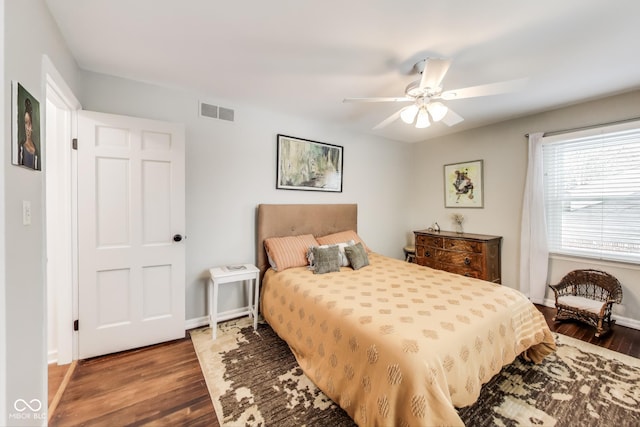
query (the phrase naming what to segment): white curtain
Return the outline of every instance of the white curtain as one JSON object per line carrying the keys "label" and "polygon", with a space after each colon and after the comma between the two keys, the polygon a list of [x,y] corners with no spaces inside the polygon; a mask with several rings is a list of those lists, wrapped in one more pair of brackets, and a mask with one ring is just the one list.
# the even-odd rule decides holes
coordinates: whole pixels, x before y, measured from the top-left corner
{"label": "white curtain", "polygon": [[520,275],[520,290],[529,297],[532,302],[541,304],[544,302],[547,284],[548,264],[549,255],[547,242],[544,200],[542,153],[542,147],[543,133],[534,133],[529,135],[528,154],[528,165],[522,211],[521,232]]}

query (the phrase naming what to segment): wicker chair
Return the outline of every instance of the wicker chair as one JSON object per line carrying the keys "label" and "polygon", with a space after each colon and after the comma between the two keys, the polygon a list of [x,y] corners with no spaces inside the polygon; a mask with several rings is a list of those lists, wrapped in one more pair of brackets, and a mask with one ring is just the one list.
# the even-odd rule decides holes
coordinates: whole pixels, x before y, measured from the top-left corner
{"label": "wicker chair", "polygon": [[549,285],[555,295],[555,302],[557,313],[553,320],[558,321],[568,319],[575,319],[589,324],[596,327],[595,337],[599,337],[610,330],[615,321],[611,319],[613,303],[621,303],[623,294],[621,284],[614,276],[599,270],[586,269],[571,271],[556,285]]}

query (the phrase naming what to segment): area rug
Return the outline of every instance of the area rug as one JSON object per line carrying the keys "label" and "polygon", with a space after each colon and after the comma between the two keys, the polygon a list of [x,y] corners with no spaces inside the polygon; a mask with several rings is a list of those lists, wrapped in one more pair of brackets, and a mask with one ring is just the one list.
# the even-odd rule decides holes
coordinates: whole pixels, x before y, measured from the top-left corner
{"label": "area rug", "polygon": [[[459,414],[466,426],[514,426],[518,425],[571,426],[640,426],[640,360],[555,333],[558,350],[537,366],[518,360],[503,368],[501,372],[483,387],[479,400],[472,406],[459,409]],[[221,323],[217,340],[212,341],[210,328],[191,331],[191,336],[220,424],[226,426],[354,426],[353,422],[345,412],[322,393],[302,372],[289,348],[266,323],[260,323],[257,332],[253,330],[250,318]]]}

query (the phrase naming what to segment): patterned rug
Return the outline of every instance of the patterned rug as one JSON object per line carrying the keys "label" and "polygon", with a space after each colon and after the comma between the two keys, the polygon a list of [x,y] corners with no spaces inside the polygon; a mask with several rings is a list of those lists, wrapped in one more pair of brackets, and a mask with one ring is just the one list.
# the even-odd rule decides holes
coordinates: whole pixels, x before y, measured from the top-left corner
{"label": "patterned rug", "polygon": [[[549,356],[539,365],[531,365],[518,359],[484,386],[479,400],[473,405],[459,410],[459,415],[467,426],[511,426],[522,425],[567,426],[640,426],[640,360],[561,335],[556,333],[557,352]],[[250,318],[221,323],[217,341],[212,341],[209,328],[192,331],[191,337],[202,368],[217,416],[222,426],[354,426],[353,422],[346,413],[323,394],[302,372],[288,347],[267,324],[260,322],[257,333],[253,331]]]}

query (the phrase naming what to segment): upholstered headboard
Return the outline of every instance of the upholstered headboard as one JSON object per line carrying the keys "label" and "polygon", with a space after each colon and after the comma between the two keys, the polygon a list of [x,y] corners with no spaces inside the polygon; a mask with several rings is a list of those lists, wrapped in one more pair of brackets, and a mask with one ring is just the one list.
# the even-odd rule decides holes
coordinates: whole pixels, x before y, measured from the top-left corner
{"label": "upholstered headboard", "polygon": [[315,236],[322,236],[341,231],[350,230],[357,231],[357,204],[259,204],[257,210],[257,266],[260,270],[262,276],[269,266],[264,246],[264,239],[271,237],[278,237],[311,234]]}

